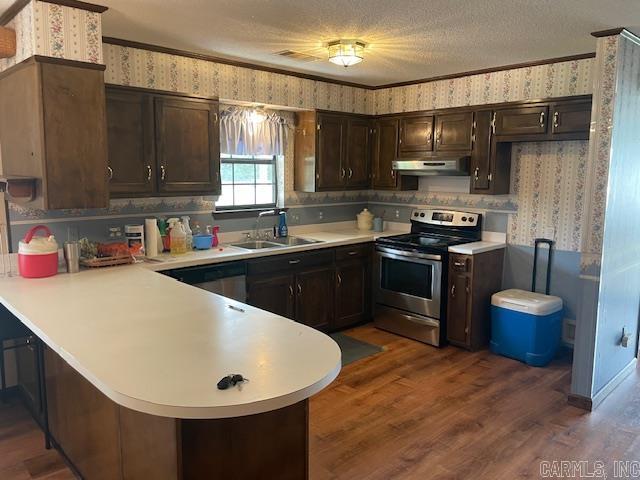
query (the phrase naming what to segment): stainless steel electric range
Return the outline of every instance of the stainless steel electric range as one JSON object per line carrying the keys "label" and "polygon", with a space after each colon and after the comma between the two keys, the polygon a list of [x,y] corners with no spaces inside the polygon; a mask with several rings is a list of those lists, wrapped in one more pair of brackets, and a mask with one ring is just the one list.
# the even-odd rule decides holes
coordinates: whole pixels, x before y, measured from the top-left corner
{"label": "stainless steel electric range", "polygon": [[446,321],[448,250],[450,246],[481,240],[481,214],[465,212],[441,210],[417,209],[411,213],[411,233],[376,239],[375,252],[374,275],[375,314],[374,322],[377,327],[436,346],[444,345],[446,338]]}

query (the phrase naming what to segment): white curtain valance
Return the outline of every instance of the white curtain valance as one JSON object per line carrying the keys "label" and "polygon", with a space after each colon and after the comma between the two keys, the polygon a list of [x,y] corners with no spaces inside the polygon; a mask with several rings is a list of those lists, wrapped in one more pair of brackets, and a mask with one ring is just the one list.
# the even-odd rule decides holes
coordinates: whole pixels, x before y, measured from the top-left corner
{"label": "white curtain valance", "polygon": [[222,110],[220,116],[220,131],[221,153],[233,155],[284,155],[287,132],[287,120],[283,117],[274,112],[233,106]]}

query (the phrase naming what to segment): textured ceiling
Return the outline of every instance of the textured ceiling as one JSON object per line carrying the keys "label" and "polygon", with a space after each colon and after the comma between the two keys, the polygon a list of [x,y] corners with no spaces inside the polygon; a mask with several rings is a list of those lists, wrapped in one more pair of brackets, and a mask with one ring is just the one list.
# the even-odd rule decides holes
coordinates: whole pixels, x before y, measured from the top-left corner
{"label": "textured ceiling", "polygon": [[[230,58],[371,85],[397,82],[594,51],[596,42],[589,34],[594,31],[623,26],[639,32],[640,20],[640,0],[277,0],[93,0],[110,8],[103,16],[103,31],[105,35]],[[370,44],[363,63],[347,69],[327,62],[322,43],[340,37],[361,39]],[[272,55],[285,48],[323,57],[322,62],[302,63]]]}

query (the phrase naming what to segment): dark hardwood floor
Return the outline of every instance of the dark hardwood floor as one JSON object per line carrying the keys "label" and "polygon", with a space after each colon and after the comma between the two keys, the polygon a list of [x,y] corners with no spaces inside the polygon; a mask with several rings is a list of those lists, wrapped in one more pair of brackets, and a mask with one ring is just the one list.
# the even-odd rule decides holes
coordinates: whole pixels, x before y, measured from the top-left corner
{"label": "dark hardwood floor", "polygon": [[[567,460],[603,461],[610,469],[614,460],[640,460],[640,374],[636,371],[591,415],[568,405],[566,400],[570,382],[570,359],[566,357],[555,361],[547,368],[534,368],[484,351],[471,353],[452,347],[437,349],[378,330],[369,325],[346,332],[355,337],[384,347],[385,351],[347,366],[331,386],[312,399],[310,406],[311,435],[310,444],[311,479],[316,480],[359,479],[496,479],[539,478],[540,461]],[[8,406],[0,406],[0,480],[74,478],[56,453],[44,450],[41,432],[22,407],[14,402]]]}

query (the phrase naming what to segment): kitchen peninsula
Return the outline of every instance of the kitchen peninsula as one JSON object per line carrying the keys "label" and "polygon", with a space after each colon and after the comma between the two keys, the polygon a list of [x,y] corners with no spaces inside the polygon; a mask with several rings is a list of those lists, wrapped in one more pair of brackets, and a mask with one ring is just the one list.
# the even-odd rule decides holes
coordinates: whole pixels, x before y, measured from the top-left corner
{"label": "kitchen peninsula", "polygon": [[[136,265],[35,280],[12,278],[0,280],[0,301],[44,342],[45,372],[50,434],[84,478],[151,478],[155,479],[204,478],[202,473],[233,472],[233,478],[306,478],[308,474],[308,398],[330,384],[340,372],[340,349],[329,337],[306,326],[281,317],[190,286]],[[250,381],[229,390],[217,390],[216,383],[231,372],[246,376]]]}

